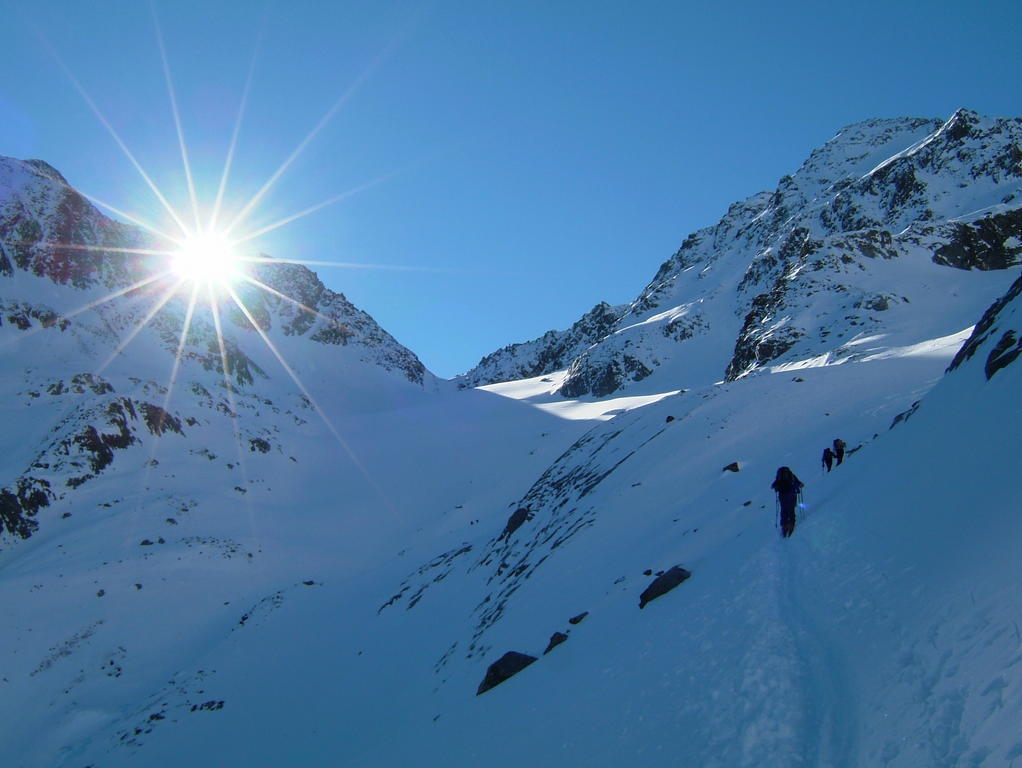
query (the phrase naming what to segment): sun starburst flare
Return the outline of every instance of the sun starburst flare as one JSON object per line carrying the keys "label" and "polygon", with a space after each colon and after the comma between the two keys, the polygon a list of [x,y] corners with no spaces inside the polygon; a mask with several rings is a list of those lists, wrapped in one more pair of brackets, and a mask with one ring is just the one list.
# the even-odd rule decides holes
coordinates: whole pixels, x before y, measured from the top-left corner
{"label": "sun starburst flare", "polygon": [[[185,305],[164,401],[164,410],[168,412],[187,349],[192,328],[201,309],[211,317],[240,458],[243,456],[235,390],[223,325],[221,301],[236,306],[326,426],[330,433],[393,512],[393,506],[291,365],[262,328],[236,288],[240,283],[285,301],[324,322],[336,325],[340,322],[259,279],[259,266],[270,263],[396,270],[421,268],[334,261],[306,261],[299,259],[272,259],[248,249],[257,238],[389,180],[397,173],[386,174],[280,218],[268,225],[243,229],[246,222],[282,176],[363,85],[375,68],[388,56],[393,45],[386,46],[341,93],[258,190],[228,215],[227,181],[233,165],[242,122],[250,94],[262,30],[249,67],[219,184],[205,196],[195,181],[160,19],[152,4],[152,21],[187,190],[189,213],[184,214],[173,206],[90,94],[41,32],[43,43],[72,85],[162,206],[171,223],[169,228],[71,188],[60,178],[52,180],[144,231],[159,245],[149,248],[108,247],[69,243],[45,243],[43,247],[139,256],[148,263],[145,276],[136,271],[134,282],[43,324],[48,328],[121,297],[152,302],[95,372],[108,368],[175,297]],[[205,212],[200,201],[208,197],[213,204]]]}
{"label": "sun starburst flare", "polygon": [[235,251],[234,244],[223,234],[211,232],[189,237],[182,241],[178,250],[173,254],[171,267],[174,273],[185,280],[195,284],[209,284],[213,285],[229,283],[239,276],[241,267],[241,259]]}

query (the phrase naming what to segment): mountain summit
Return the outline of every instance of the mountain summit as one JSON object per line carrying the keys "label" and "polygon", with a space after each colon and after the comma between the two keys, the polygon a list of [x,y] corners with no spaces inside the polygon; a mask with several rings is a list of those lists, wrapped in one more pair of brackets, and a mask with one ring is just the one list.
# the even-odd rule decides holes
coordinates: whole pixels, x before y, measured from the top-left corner
{"label": "mountain summit", "polygon": [[[911,118],[869,120],[846,127],[811,155],[797,171],[782,178],[774,191],[760,193],[734,204],[717,224],[691,234],[628,307],[587,337],[588,347],[567,362],[560,353],[560,338],[552,335],[490,355],[464,377],[472,383],[498,382],[525,368],[534,376],[569,369],[558,391],[566,397],[603,396],[626,390],[656,373],[654,390],[668,380],[680,387],[743,377],[762,367],[820,355],[841,358],[869,352],[874,345],[862,341],[882,333],[888,345],[912,343],[920,322],[934,335],[947,335],[969,324],[979,308],[974,299],[958,295],[972,282],[967,276],[947,274],[947,267],[963,270],[1000,270],[1022,262],[1022,122],[1016,119],[986,118],[963,108],[946,120]],[[523,353],[550,364],[539,367],[512,362]],[[501,370],[493,366],[496,357],[509,360]]]}

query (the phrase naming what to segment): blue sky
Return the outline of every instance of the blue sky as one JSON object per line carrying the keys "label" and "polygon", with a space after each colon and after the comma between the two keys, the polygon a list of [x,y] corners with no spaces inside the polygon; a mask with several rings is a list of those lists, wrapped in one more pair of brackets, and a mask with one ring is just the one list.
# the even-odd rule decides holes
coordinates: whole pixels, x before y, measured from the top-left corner
{"label": "blue sky", "polygon": [[[372,315],[439,375],[455,375],[498,347],[567,326],[600,300],[624,304],[634,297],[690,231],[714,223],[732,202],[769,188],[845,124],[876,116],[948,116],[961,105],[1002,117],[1022,115],[1017,32],[1022,26],[1022,4],[1011,2],[712,3],[676,2],[249,2],[165,0],[155,3],[199,197],[212,204],[250,70],[252,77],[228,190],[229,205],[243,205],[321,124],[255,211],[251,224],[270,223],[353,189],[366,188],[257,240],[260,250],[279,257],[397,266],[408,269],[316,268],[323,281]],[[82,191],[151,220],[164,222],[161,206],[52,54],[59,56],[146,171],[181,211],[189,208],[178,142],[150,6],[142,0],[0,2],[5,35],[0,55],[0,155],[46,159]]]}

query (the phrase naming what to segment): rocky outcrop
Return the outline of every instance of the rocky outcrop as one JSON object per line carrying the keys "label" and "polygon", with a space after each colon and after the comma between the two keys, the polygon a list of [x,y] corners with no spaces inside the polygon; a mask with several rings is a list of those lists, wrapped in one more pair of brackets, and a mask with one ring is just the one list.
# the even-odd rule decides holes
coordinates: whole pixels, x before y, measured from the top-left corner
{"label": "rocky outcrop", "polygon": [[987,380],[991,379],[998,371],[1015,362],[1022,353],[1022,292],[1022,275],[1012,285],[1007,292],[989,307],[975,327],[972,334],[956,355],[949,366],[948,371],[956,370],[982,350],[988,351],[983,368]]}
{"label": "rocky outcrop", "polygon": [[936,263],[963,269],[976,269],[983,270],[1004,269],[1022,263],[1022,208],[1003,213],[993,215],[967,224],[954,224],[949,243],[935,249],[933,259]]}
{"label": "rocky outcrop", "polygon": [[490,665],[483,680],[478,687],[476,695],[481,694],[506,681],[528,666],[537,661],[537,657],[513,651],[509,651],[498,660]]}
{"label": "rocky outcrop", "polygon": [[527,507],[520,507],[510,516],[501,535],[501,538],[507,538],[527,521],[532,519],[533,515]]}

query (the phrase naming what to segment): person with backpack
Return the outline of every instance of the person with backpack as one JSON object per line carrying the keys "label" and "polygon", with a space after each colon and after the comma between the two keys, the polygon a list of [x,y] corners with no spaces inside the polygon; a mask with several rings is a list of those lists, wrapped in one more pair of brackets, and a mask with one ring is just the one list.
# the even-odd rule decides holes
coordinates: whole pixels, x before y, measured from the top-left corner
{"label": "person with backpack", "polygon": [[838,437],[833,440],[833,452],[835,456],[837,465],[841,465],[845,454],[846,443]]}
{"label": "person with backpack", "polygon": [[777,471],[775,479],[771,486],[776,493],[780,512],[780,524],[782,537],[790,537],[794,531],[796,520],[796,507],[803,484],[788,467],[782,466]]}
{"label": "person with backpack", "polygon": [[834,458],[835,458],[835,454],[828,445],[825,449],[822,456],[822,463],[826,468],[827,472],[831,471]]}

